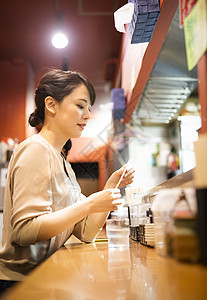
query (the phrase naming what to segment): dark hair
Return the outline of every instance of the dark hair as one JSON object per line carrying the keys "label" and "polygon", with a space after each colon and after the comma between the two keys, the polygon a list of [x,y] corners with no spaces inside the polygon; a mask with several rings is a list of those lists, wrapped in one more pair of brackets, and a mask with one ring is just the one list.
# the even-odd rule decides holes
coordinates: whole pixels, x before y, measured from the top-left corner
{"label": "dark hair", "polygon": [[[92,84],[85,75],[79,72],[73,71],[65,71],[57,69],[53,69],[43,75],[35,92],[35,102],[36,108],[34,112],[30,115],[29,120],[29,124],[33,127],[41,127],[44,122],[45,116],[45,103],[44,101],[47,96],[53,97],[58,103],[62,102],[64,97],[71,94],[75,88],[83,84],[85,85],[88,90],[90,98],[91,104],[92,105],[94,104],[96,95],[94,88]],[[66,152],[68,152],[69,145],[71,146],[71,141],[66,142],[67,146]]]}

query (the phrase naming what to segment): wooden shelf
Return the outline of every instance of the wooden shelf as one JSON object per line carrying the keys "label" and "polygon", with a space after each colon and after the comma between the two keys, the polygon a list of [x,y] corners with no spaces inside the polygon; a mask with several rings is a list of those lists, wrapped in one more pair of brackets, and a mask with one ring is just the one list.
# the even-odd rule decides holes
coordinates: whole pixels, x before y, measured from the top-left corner
{"label": "wooden shelf", "polygon": [[195,187],[193,175],[193,170],[195,169],[191,169],[191,170],[173,177],[170,179],[151,189],[150,189],[149,193],[151,200],[160,190],[165,189],[176,188],[180,188]]}

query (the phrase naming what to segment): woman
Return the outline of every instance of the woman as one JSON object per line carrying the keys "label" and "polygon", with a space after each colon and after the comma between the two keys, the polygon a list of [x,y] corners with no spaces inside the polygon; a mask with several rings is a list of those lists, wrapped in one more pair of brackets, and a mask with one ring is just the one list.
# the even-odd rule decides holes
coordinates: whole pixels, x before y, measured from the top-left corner
{"label": "woman", "polygon": [[[91,108],[95,100],[95,92],[93,86],[85,76],[77,72],[56,70],[52,70],[43,76],[35,93],[36,111],[30,115],[29,122],[31,126],[40,128],[40,132],[22,142],[15,151],[11,159],[8,171],[7,184],[5,192],[4,209],[4,222],[2,244],[0,250],[0,283],[3,289],[15,282],[22,280],[24,276],[47,257],[62,246],[72,233],[83,241],[92,242],[104,224],[109,212],[115,210],[120,203],[120,190],[115,188],[124,169],[122,168],[112,174],[105,186],[104,190],[93,194],[88,197],[83,196],[70,165],[66,159],[67,153],[71,145],[70,138],[79,138],[90,117]],[[130,169],[126,173],[118,188],[122,187],[132,182],[134,170]]]}

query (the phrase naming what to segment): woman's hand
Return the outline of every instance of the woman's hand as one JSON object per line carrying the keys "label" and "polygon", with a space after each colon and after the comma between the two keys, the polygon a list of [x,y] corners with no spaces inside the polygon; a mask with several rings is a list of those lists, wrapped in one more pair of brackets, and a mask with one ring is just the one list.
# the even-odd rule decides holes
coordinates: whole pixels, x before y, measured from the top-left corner
{"label": "woman's hand", "polygon": [[[115,188],[121,177],[123,172],[125,171],[124,177],[123,178],[120,183],[118,187],[119,189],[133,182],[134,175],[133,175],[135,171],[132,167],[126,164],[118,170],[113,173],[108,180],[106,184],[104,189],[113,188]],[[125,170],[126,168],[126,172]]]}
{"label": "woman's hand", "polygon": [[[102,227],[107,217],[109,211],[113,211],[118,209],[117,206],[121,204],[120,197],[121,199],[120,189],[108,189],[93,194],[88,197],[83,201],[79,201],[70,206],[64,208],[51,213],[46,214],[39,216],[41,219],[41,224],[37,239],[37,241],[47,240],[61,233],[79,222],[84,218],[90,214],[93,214],[93,220],[100,229]],[[23,242],[28,246],[28,240]]]}
{"label": "woman's hand", "polygon": [[118,209],[117,206],[121,204],[121,201],[119,200],[121,197],[120,190],[118,189],[105,189],[105,190],[95,193],[91,195],[86,199],[88,207],[89,213],[93,213],[106,212],[113,211]]}

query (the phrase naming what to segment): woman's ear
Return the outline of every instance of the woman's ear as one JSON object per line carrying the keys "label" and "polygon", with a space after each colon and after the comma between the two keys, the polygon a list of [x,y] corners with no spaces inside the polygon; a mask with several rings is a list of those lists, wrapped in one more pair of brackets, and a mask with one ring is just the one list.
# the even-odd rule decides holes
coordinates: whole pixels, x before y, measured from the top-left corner
{"label": "woman's ear", "polygon": [[57,114],[56,113],[56,101],[51,96],[47,96],[45,99],[45,107],[46,111],[47,111],[53,115]]}

